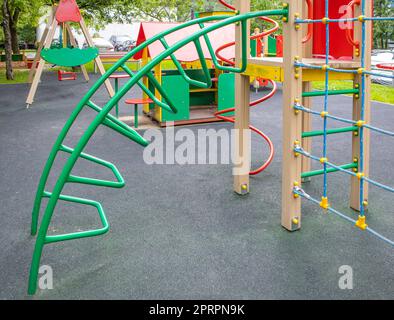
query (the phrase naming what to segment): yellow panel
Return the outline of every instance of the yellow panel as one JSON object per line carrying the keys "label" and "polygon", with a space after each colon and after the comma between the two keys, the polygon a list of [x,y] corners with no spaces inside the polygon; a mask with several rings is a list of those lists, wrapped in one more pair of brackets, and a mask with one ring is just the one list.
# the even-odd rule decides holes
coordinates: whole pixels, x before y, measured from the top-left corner
{"label": "yellow panel", "polygon": [[235,12],[229,11],[215,11],[213,12],[199,12],[198,14],[199,18],[209,17],[214,16],[228,15],[231,16],[235,15]]}
{"label": "yellow panel", "polygon": [[[143,67],[147,64],[149,60],[148,55],[148,48],[146,48],[143,50],[142,61],[142,67]],[[149,113],[149,104],[143,104],[143,109],[145,113]],[[147,77],[144,77],[143,79],[143,83],[147,88],[149,84]],[[148,97],[144,91],[143,94],[143,99],[147,99]]]}
{"label": "yellow panel", "polygon": [[284,78],[284,74],[283,70],[279,67],[268,66],[249,64],[246,71],[245,70],[244,75],[259,77],[267,79],[271,79],[280,82],[282,82]]}
{"label": "yellow panel", "polygon": [[[304,82],[311,81],[325,81],[325,71],[321,70],[313,69],[304,69],[303,72],[303,80]],[[329,80],[353,80],[354,78],[354,74],[347,73],[329,72]]]}
{"label": "yellow panel", "polygon": [[[158,64],[155,68],[155,77],[161,86],[162,82],[162,71],[161,64]],[[155,110],[154,118],[161,122],[162,118],[162,110],[160,107],[156,106],[154,112]],[[160,94],[156,88],[155,91],[155,97],[159,100],[161,101],[162,99]]]}

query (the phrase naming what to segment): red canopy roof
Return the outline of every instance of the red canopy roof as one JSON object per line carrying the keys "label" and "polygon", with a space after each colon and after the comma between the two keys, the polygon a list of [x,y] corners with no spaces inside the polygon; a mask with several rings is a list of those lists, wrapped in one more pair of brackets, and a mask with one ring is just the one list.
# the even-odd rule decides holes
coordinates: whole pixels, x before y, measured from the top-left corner
{"label": "red canopy roof", "polygon": [[[142,22],[140,26],[139,32],[137,40],[137,45],[142,43],[163,31],[170,29],[179,25],[178,23],[143,22]],[[209,37],[213,47],[215,50],[226,43],[233,42],[235,38],[235,29],[232,24],[209,33]],[[200,30],[199,25],[194,25],[170,34],[165,37],[167,43],[171,46]],[[189,62],[199,60],[198,55],[193,42],[176,51],[175,55],[178,60],[182,62]],[[148,47],[148,54],[150,58],[154,58],[165,50],[160,42],[157,41]],[[234,47],[231,47],[224,50],[222,53],[225,58],[230,59],[234,58]],[[210,55],[203,38],[200,39],[205,57],[210,60]],[[142,58],[142,50],[133,57],[136,59]],[[207,26],[211,24],[206,24]]]}

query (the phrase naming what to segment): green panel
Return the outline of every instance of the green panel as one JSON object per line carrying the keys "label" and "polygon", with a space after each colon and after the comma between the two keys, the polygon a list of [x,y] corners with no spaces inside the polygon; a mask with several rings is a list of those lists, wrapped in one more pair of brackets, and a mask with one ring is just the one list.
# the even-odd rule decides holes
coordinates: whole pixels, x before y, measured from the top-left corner
{"label": "green panel", "polygon": [[269,56],[276,56],[277,52],[276,45],[277,47],[277,40],[273,37],[269,36],[268,39],[268,52]]}
{"label": "green panel", "polygon": [[83,65],[95,59],[99,54],[99,49],[92,47],[84,49],[74,48],[47,49],[43,49],[41,55],[44,60],[50,63],[57,64],[55,65],[66,67],[73,67]]}
{"label": "green panel", "polygon": [[[22,54],[13,54],[12,57],[12,61],[17,62],[23,61],[24,57],[24,55]],[[0,58],[0,62],[5,62],[6,58],[5,55],[1,55]]]}
{"label": "green panel", "polygon": [[[174,114],[166,110],[162,109],[162,121],[170,121],[189,120],[190,116],[190,112],[189,107],[190,103],[189,94],[189,84],[185,81],[183,77],[179,75],[175,75],[171,76],[166,76],[162,77],[162,87],[167,93],[169,98],[174,104],[178,111],[178,113]],[[168,103],[164,100],[163,102]]]}
{"label": "green panel", "polygon": [[[235,74],[233,73],[224,73],[219,76],[219,80],[218,85],[219,89],[218,98],[218,111],[236,107],[235,106]],[[223,114],[228,116],[234,114],[233,112],[231,113]]]}

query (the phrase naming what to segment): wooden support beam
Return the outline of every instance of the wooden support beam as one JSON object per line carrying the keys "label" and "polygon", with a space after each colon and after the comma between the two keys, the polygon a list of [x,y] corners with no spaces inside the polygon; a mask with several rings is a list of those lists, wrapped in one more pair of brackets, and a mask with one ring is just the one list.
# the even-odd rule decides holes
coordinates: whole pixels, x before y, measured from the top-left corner
{"label": "wooden support beam", "polygon": [[[350,203],[350,207],[356,210],[360,210],[360,180],[356,177],[351,177]],[[365,81],[364,112],[364,120],[369,124],[371,120],[371,109],[370,111],[371,103],[371,80],[370,76],[367,76]],[[366,52],[365,63],[365,69],[370,70],[371,66],[372,36],[372,22],[366,22],[366,35],[365,48]],[[364,129],[364,137],[363,141],[364,147],[364,175],[369,177],[370,147],[370,130]],[[352,159],[360,159],[360,136],[353,135],[352,144]],[[359,99],[354,98],[353,103],[353,120],[357,121],[361,119],[361,95]],[[358,22],[355,22],[354,33],[355,40],[362,43],[362,24]],[[366,16],[373,16],[372,4],[371,1],[362,0],[365,1],[366,11]],[[355,17],[362,15],[362,6],[355,6],[354,13]],[[364,190],[363,199],[368,201],[368,184],[364,182]],[[354,85],[358,84],[361,89],[361,82],[362,76],[357,75],[354,81]],[[361,57],[356,58],[361,60]]]}
{"label": "wooden support beam", "polygon": [[[249,110],[250,98],[250,77],[242,74],[236,74],[235,91],[235,165],[233,173],[234,177],[234,191],[239,194],[247,194],[249,191],[249,178],[251,153],[250,148],[251,143],[250,138],[250,131],[249,127],[250,123],[250,114]],[[237,66],[240,66],[242,59],[242,29],[241,24],[237,24],[235,34],[236,41],[235,52],[235,61]],[[235,6],[239,13],[242,14],[250,12],[250,0],[235,0]],[[249,26],[246,34],[250,34]],[[248,53],[249,51],[249,41],[247,41],[248,45]]]}
{"label": "wooden support beam", "polygon": [[[78,45],[73,34],[70,26],[69,23],[65,23],[65,27],[67,32],[69,36],[70,42],[73,47],[78,47]],[[85,66],[83,65],[80,66],[80,67],[86,81],[87,82],[89,82],[89,76]]]}
{"label": "wooden support beam", "polygon": [[[85,37],[88,45],[91,47],[95,47],[91,36],[87,28],[83,18],[81,18],[80,22],[80,26]],[[106,71],[102,62],[100,56],[99,56],[95,58],[95,63],[101,75],[104,75]],[[112,97],[116,94],[115,93],[110,81],[108,78],[105,82],[105,85],[109,95]]]}
{"label": "wooden support beam", "polygon": [[284,44],[284,69],[285,77],[283,87],[283,159],[282,182],[282,226],[290,231],[298,230],[301,226],[301,202],[300,198],[295,198],[293,192],[295,183],[301,184],[301,157],[296,157],[293,151],[296,140],[301,143],[302,129],[302,114],[296,114],[293,107],[296,100],[301,101],[302,93],[302,69],[294,67],[295,57],[302,58],[302,29],[296,30],[294,23],[296,13],[302,16],[303,0],[294,0],[288,2],[289,14],[289,21],[283,24]]}
{"label": "wooden support beam", "polygon": [[[46,62],[40,57],[39,64],[38,66],[31,86],[29,92],[26,102],[28,108],[34,101],[34,98],[44,69],[45,65]],[[50,48],[52,41],[54,37],[57,26],[57,22],[56,19],[53,19],[47,36],[43,47],[47,49],[48,48]]]}

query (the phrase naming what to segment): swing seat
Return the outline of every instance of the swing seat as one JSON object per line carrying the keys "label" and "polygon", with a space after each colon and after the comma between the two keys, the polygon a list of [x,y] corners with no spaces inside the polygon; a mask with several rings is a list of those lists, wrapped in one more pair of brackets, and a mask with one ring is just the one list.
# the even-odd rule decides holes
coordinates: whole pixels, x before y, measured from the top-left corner
{"label": "swing seat", "polygon": [[59,48],[43,49],[41,55],[43,59],[49,63],[65,67],[74,67],[84,65],[89,62],[93,60],[99,56],[99,50],[94,47],[90,47],[85,49],[73,48]]}

